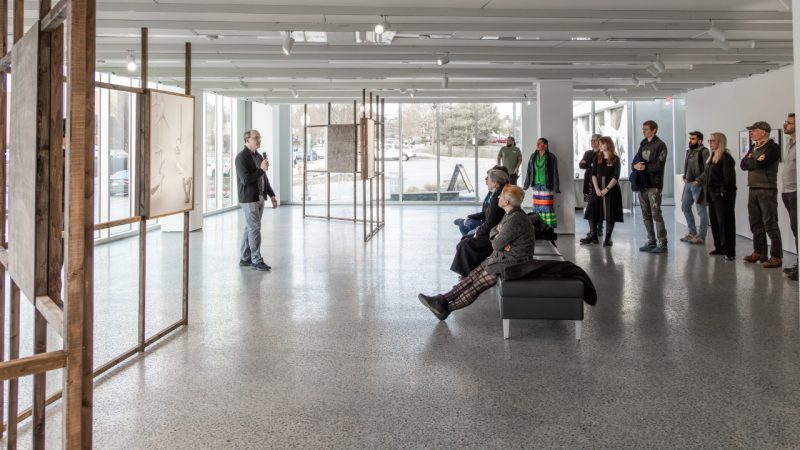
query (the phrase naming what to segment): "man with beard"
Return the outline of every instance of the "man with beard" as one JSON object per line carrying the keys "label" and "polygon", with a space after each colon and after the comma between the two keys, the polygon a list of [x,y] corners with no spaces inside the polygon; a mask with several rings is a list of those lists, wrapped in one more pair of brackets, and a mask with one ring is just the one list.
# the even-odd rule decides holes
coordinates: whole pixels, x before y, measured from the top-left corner
{"label": "man with beard", "polygon": [[[688,234],[680,239],[683,242],[688,242],[694,244],[704,244],[708,227],[708,214],[706,206],[705,193],[703,187],[705,165],[710,155],[709,150],[702,144],[703,134],[698,131],[694,131],[689,134],[689,148],[686,153],[683,179],[685,183],[682,199],[682,204],[681,208],[685,216],[689,230]],[[695,204],[700,222],[699,231],[695,223],[695,218],[691,208]]]}
{"label": "man with beard", "polygon": [[632,169],[646,174],[647,185],[639,193],[639,199],[643,220],[647,233],[648,241],[638,250],[658,254],[667,253],[667,232],[663,218],[661,209],[663,182],[668,150],[665,143],[657,136],[658,126],[654,120],[648,120],[643,123],[642,130],[644,137],[637,152],[632,165]]}
{"label": "man with beard", "polygon": [[[588,204],[593,189],[592,182],[592,171],[599,148],[599,143],[602,136],[599,134],[593,134],[590,141],[591,149],[585,152],[579,164],[579,168],[585,170],[583,188],[584,202]],[[592,229],[592,225],[590,221],[590,228],[585,238],[580,240],[581,243],[598,243],[598,236],[602,236],[602,221],[597,223],[597,229]]]}
{"label": "man with beard", "polygon": [[509,175],[511,184],[516,186],[519,175],[519,171],[522,161],[522,154],[520,149],[515,144],[515,140],[513,136],[508,136],[506,146],[502,147],[498,153],[497,158],[497,164],[505,167]]}

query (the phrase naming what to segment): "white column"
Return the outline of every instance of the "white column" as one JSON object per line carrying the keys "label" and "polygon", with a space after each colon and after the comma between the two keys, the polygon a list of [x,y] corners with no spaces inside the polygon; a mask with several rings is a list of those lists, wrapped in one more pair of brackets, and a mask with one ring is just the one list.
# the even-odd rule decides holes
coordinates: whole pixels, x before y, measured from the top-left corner
{"label": "white column", "polygon": [[[794,109],[796,113],[800,113],[800,0],[792,0],[792,12],[793,34],[794,64]],[[800,183],[800,170],[798,171],[798,183]],[[800,158],[798,161],[798,168],[800,168]]]}
{"label": "white column", "polygon": [[[203,101],[203,90],[192,90],[195,100],[194,163],[193,177],[194,183],[194,207],[190,214],[190,221],[189,228],[191,232],[202,228],[203,224],[203,204],[206,190],[204,173],[205,155],[203,147],[203,142],[204,138],[203,121],[204,108]],[[183,232],[183,214],[177,214],[175,215],[166,217],[159,219],[162,231],[169,232]]]}
{"label": "white column", "polygon": [[289,105],[272,105],[273,113],[273,136],[275,153],[281,162],[281,165],[276,164],[277,171],[276,175],[276,179],[273,184],[277,185],[276,193],[280,192],[278,196],[280,203],[287,203],[292,201],[293,173],[293,159],[292,136],[291,109]]}
{"label": "white column", "polygon": [[[575,184],[573,180],[574,165],[573,156],[573,86],[571,81],[542,81],[537,84],[538,128],[538,138],[546,138],[549,142],[550,151],[558,158],[558,169],[560,181],[560,194],[555,195],[555,209],[557,217],[557,226],[556,231],[561,234],[575,234]],[[531,143],[535,145],[535,140]]]}
{"label": "white column", "polygon": [[523,164],[520,171],[520,186],[524,181],[525,171],[526,165],[535,148],[535,144],[538,137],[538,103],[532,101],[530,105],[525,102],[522,103],[521,110],[521,136],[516,136],[519,140],[518,145],[522,151],[523,159]]}

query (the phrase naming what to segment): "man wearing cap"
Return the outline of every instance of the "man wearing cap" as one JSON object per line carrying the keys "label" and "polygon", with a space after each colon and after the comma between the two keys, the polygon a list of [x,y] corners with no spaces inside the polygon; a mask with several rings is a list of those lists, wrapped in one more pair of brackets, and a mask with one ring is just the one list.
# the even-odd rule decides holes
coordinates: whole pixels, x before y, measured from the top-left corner
{"label": "man wearing cap", "polygon": [[513,136],[508,136],[506,146],[501,148],[497,156],[497,164],[505,167],[509,173],[510,183],[516,186],[519,175],[519,171],[522,161],[522,154],[520,149],[515,144],[515,140]]}
{"label": "man wearing cap", "polygon": [[[749,221],[753,238],[754,252],[743,259],[748,263],[761,263],[764,268],[778,268],[782,266],[782,247],[780,231],[778,223],[777,176],[781,153],[780,146],[770,138],[771,127],[767,122],[759,121],[748,127],[752,144],[747,154],[742,160],[740,165],[741,169],[748,172],[748,185],[749,189],[748,206]],[[770,239],[771,246],[768,258],[767,235]]]}

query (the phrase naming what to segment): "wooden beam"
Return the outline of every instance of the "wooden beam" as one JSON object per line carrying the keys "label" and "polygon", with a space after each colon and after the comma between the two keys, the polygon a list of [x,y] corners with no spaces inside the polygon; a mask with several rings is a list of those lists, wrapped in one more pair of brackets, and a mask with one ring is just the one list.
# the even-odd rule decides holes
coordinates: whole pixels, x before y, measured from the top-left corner
{"label": "wooden beam", "polygon": [[[146,274],[147,262],[146,258],[147,226],[147,221],[143,219],[140,224],[139,243],[139,283],[138,338],[139,352],[144,352],[146,336]],[[149,129],[149,114],[147,110],[147,102],[140,102],[140,127],[143,131],[140,135],[138,153],[140,157],[140,171],[142,175],[140,182],[142,186],[147,186],[144,180],[150,178],[146,176],[149,158],[147,154],[149,147],[145,137]],[[141,68],[142,88],[148,89],[149,62],[148,53],[148,28],[141,28]],[[142,205],[148,205],[146,189],[140,189],[141,195],[140,201]],[[141,208],[142,216],[147,208]]]}
{"label": "wooden beam", "polygon": [[[9,316],[9,362],[4,364],[12,363],[19,358],[19,352],[20,344],[19,340],[20,318],[20,289],[12,279],[11,284]],[[9,379],[8,398],[8,439],[7,443],[9,449],[16,449],[18,434],[18,424],[17,420],[18,410],[19,381],[16,376],[10,376],[7,378],[0,377],[0,379]]]}
{"label": "wooden beam", "polygon": [[34,305],[38,313],[41,314],[46,321],[58,335],[63,338],[64,322],[64,311],[56,304],[54,300],[46,296],[40,296],[35,299]]}
{"label": "wooden beam", "polygon": [[[46,370],[33,375],[33,397],[32,401],[33,419],[32,448],[35,450],[45,450],[46,422],[45,418],[47,382],[47,375]],[[47,320],[42,314],[37,311],[35,315],[34,332],[34,357],[45,355],[47,350]],[[47,371],[65,367],[66,361],[66,354],[61,350],[59,357],[57,366],[53,367],[47,367]]]}
{"label": "wooden beam", "polygon": [[24,0],[14,0],[13,31],[13,42],[15,43],[19,41],[22,37],[24,33],[24,13],[25,9],[24,4]]}
{"label": "wooden beam", "polygon": [[68,10],[69,0],[61,0],[51,9],[47,13],[40,21],[40,30],[43,32],[51,32],[63,25],[68,15]]}
{"label": "wooden beam", "polygon": [[67,282],[64,314],[65,318],[64,346],[68,356],[64,379],[63,424],[63,446],[67,448],[92,448],[93,366],[93,306],[94,184],[85,180],[94,180],[94,95],[95,49],[96,32],[95,28],[96,10],[95,0],[71,0],[68,19],[69,41],[67,112],[68,121],[66,225],[66,240],[65,247]]}
{"label": "wooden beam", "polygon": [[[62,306],[63,302],[61,297],[63,288],[62,275],[64,264],[64,205],[65,157],[64,153],[65,135],[63,81],[64,47],[64,26],[59,26],[48,34],[51,46],[50,57],[51,76],[50,81],[50,97],[51,101],[50,116],[50,190],[48,246],[48,295],[57,305]],[[58,332],[63,338],[63,324]]]}
{"label": "wooden beam", "polygon": [[[182,325],[188,325],[189,305],[189,279],[190,239],[190,212],[186,211],[183,216],[184,221],[183,238],[183,275],[182,298]],[[192,83],[192,46],[188,41],[185,45],[185,95],[191,95]],[[194,199],[196,194],[195,183],[193,183]]]}
{"label": "wooden beam", "polygon": [[[54,370],[65,367],[67,362],[67,355],[65,351],[60,350],[16,359],[0,363],[0,379],[5,380],[12,380],[27,376]],[[15,414],[14,419],[18,419]]]}
{"label": "wooden beam", "polygon": [[126,225],[131,224],[142,222],[142,217],[138,216],[106,222],[95,224],[94,227],[95,231],[100,230],[111,228],[118,226]]}
{"label": "wooden beam", "polygon": [[136,94],[144,94],[145,89],[109,83],[95,81],[95,87],[103,89],[115,90],[120,91],[128,92]]}

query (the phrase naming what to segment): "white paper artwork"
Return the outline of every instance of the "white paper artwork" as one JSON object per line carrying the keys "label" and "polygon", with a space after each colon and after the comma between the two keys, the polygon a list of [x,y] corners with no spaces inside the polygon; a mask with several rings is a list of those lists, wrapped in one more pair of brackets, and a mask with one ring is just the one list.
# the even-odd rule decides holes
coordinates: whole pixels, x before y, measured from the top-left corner
{"label": "white paper artwork", "polygon": [[194,97],[179,95],[156,91],[150,91],[150,138],[149,161],[149,183],[145,195],[149,196],[149,206],[146,216],[157,217],[189,210],[193,208],[194,138]]}
{"label": "white paper artwork", "polygon": [[353,124],[344,124],[342,125],[330,125],[327,129],[327,143],[328,171],[334,173],[353,173],[356,169],[356,144],[357,140],[356,131],[356,126]]}

